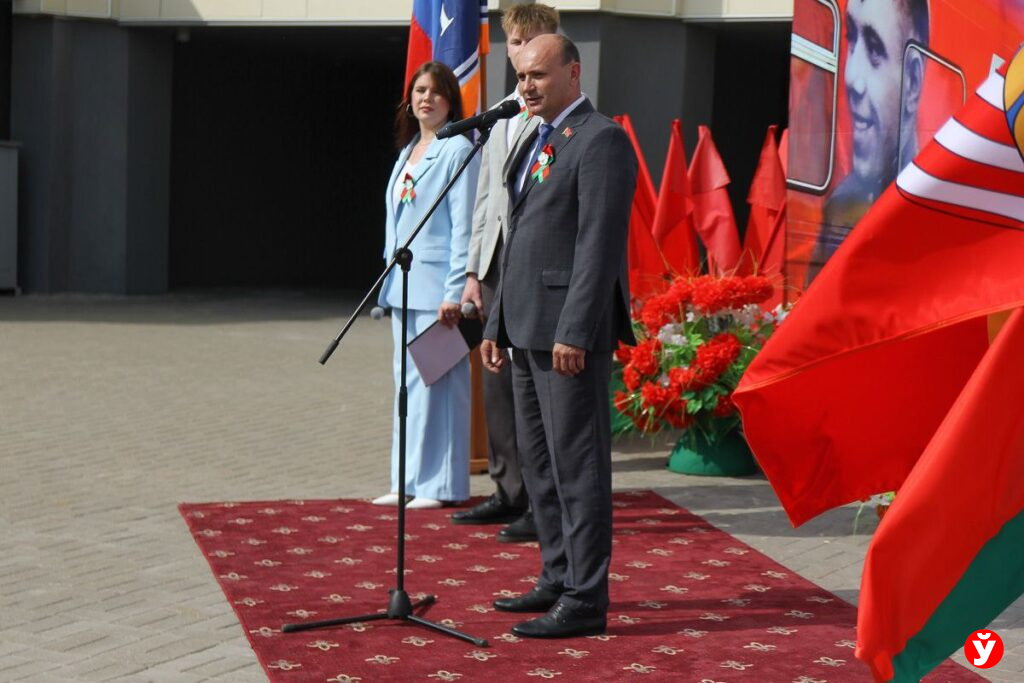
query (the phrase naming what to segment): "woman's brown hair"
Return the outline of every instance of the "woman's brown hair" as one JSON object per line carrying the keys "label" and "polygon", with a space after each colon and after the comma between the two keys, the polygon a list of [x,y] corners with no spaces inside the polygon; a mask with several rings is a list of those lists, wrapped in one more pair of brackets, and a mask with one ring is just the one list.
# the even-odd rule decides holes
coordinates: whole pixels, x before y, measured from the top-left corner
{"label": "woman's brown hair", "polygon": [[449,105],[448,121],[462,120],[463,116],[461,97],[461,91],[457,79],[451,69],[445,64],[435,61],[426,62],[417,69],[408,82],[404,97],[397,109],[394,126],[396,146],[400,150],[404,148],[419,131],[419,122],[411,112],[411,95],[415,83],[423,74],[430,74],[434,82],[435,87]]}

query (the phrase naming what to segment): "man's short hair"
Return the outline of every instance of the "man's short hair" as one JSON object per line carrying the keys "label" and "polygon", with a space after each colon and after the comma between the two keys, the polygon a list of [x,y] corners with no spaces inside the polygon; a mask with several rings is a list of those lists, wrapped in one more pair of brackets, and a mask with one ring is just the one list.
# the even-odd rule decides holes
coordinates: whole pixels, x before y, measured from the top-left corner
{"label": "man's short hair", "polygon": [[924,46],[928,46],[929,42],[929,19],[928,0],[899,0],[898,4],[903,13],[910,22],[911,31],[914,37]]}
{"label": "man's short hair", "polygon": [[571,39],[563,35],[559,34],[555,36],[560,43],[562,50],[562,66],[567,65],[573,62],[581,63],[581,57],[578,49]]}
{"label": "man's short hair", "polygon": [[503,13],[501,24],[506,35],[517,29],[521,34],[528,34],[536,32],[547,33],[556,33],[559,28],[559,15],[556,9],[547,5],[538,3],[515,4]]}

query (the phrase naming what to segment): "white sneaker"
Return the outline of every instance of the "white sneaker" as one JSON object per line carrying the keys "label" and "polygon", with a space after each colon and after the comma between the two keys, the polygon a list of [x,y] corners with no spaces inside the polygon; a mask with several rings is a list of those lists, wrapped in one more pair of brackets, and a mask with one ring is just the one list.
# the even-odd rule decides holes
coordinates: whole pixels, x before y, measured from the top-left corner
{"label": "white sneaker", "polygon": [[432,509],[441,508],[443,505],[442,501],[428,498],[417,497],[406,504],[406,509]]}
{"label": "white sneaker", "polygon": [[389,493],[372,500],[372,504],[382,506],[397,506],[400,498],[398,493]]}

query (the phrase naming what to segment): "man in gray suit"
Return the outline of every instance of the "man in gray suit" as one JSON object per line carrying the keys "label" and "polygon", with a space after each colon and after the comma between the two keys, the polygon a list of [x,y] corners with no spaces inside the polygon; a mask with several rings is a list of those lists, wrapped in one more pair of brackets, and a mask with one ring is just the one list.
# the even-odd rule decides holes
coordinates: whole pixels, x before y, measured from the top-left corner
{"label": "man in gray suit", "polygon": [[[492,129],[490,138],[483,150],[467,265],[467,278],[461,303],[472,302],[485,317],[489,313],[500,276],[500,255],[507,236],[507,217],[508,199],[504,186],[503,169],[508,158],[537,127],[538,119],[530,114],[516,88],[505,100],[517,100],[525,110],[512,120],[499,120]],[[489,473],[496,486],[496,493],[473,508],[452,513],[451,518],[455,524],[491,524],[513,522],[498,533],[498,540],[506,542],[536,541],[537,538],[518,459],[511,373],[507,368],[498,373],[486,373],[483,379],[484,409],[487,424]],[[514,68],[519,52],[536,36],[557,32],[559,23],[558,10],[543,4],[531,3],[511,6],[502,16],[502,27],[505,33],[508,56]]]}
{"label": "man in gray suit", "polygon": [[543,122],[506,165],[505,181],[509,197],[508,238],[502,257],[502,275],[481,348],[484,366],[495,371],[510,361],[501,349],[510,347],[520,460],[534,514],[543,565],[537,586],[524,596],[494,601],[497,610],[547,613],[514,626],[512,632],[525,637],[562,637],[599,634],[606,628],[611,540],[611,438],[608,389],[612,353],[619,340],[635,344],[630,325],[626,249],[629,218],[637,171],[637,160],[623,128],[596,111],[580,90],[580,58],[576,46],[564,36],[543,35],[528,43],[516,63],[520,90],[530,111]]}

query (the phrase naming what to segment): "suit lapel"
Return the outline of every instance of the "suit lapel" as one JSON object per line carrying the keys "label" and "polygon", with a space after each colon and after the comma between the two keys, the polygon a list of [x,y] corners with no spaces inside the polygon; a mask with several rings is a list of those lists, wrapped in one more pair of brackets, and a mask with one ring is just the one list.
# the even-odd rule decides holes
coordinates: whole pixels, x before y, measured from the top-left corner
{"label": "suit lapel", "polygon": [[[423,179],[435,163],[440,153],[441,147],[445,142],[434,138],[423,155],[412,171],[414,182],[414,187],[419,187]],[[405,204],[400,203],[396,210],[396,225],[399,220],[405,206]],[[420,139],[418,135],[411,144],[414,145]],[[415,201],[420,197],[420,192],[417,192],[417,197],[412,200]],[[405,157],[406,161],[409,157],[409,153]],[[411,154],[412,147],[410,145],[409,149]]]}
{"label": "suit lapel", "polygon": [[[557,174],[559,157],[564,149],[576,139],[576,130],[585,124],[590,115],[595,111],[588,100],[584,100],[550,135],[547,142],[552,148],[554,159],[551,164],[551,174]],[[539,134],[537,130],[539,123],[526,143],[522,144],[517,152],[516,157],[509,171],[509,180],[513,183],[518,182],[518,172],[523,162],[523,155],[531,150]],[[537,182],[537,181],[527,174],[522,190],[511,205],[510,215],[518,206]]]}
{"label": "suit lapel", "polygon": [[518,180],[518,171],[523,162],[523,157],[532,147],[539,134],[537,126],[534,126],[533,130],[519,137],[516,145],[506,159],[504,172],[508,186],[515,188]]}
{"label": "suit lapel", "polygon": [[519,149],[523,140],[529,138],[532,133],[538,128],[539,123],[536,117],[532,116],[524,120],[517,122],[517,130],[510,148],[506,152],[506,161]]}
{"label": "suit lapel", "polygon": [[505,169],[505,180],[509,198],[509,218],[518,205],[529,184],[529,178],[525,183],[523,193],[517,193],[516,189],[518,184],[518,173],[526,155],[532,148],[539,134],[537,125],[532,132],[520,139],[519,145],[508,158]]}
{"label": "suit lapel", "polygon": [[429,172],[439,156],[441,148],[445,141],[434,139],[428,147],[424,155],[416,166],[413,173],[415,181],[417,185],[421,182],[422,178]]}
{"label": "suit lapel", "polygon": [[415,141],[415,137],[401,152],[392,173],[387,189],[386,195],[389,212],[389,214],[397,220],[398,207],[395,206],[394,195],[394,188],[403,169],[411,153]]}

